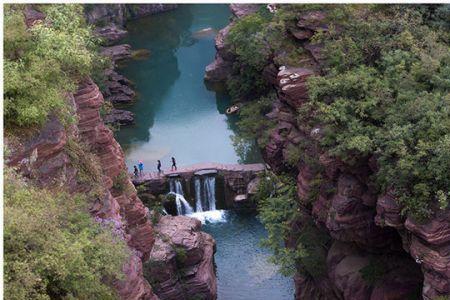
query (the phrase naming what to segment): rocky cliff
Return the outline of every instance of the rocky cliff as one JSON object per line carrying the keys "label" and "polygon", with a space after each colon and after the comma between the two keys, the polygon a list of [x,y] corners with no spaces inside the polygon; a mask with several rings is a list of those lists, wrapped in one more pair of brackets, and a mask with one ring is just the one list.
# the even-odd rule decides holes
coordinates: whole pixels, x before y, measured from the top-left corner
{"label": "rocky cliff", "polygon": [[94,5],[87,4],[85,10],[87,21],[92,24],[95,24],[99,26],[113,23],[114,24],[120,26],[124,26],[127,20],[138,18],[174,9],[178,6],[175,4],[92,4]]}
{"label": "rocky cliff", "polygon": [[[114,284],[121,299],[173,299],[172,294],[188,296],[196,295],[208,299],[216,299],[216,280],[213,266],[214,240],[208,235],[200,231],[201,223],[186,217],[162,217],[160,224],[154,229],[150,221],[149,211],[137,196],[136,190],[127,175],[123,152],[113,136],[112,132],[104,125],[99,112],[104,100],[97,86],[91,79],[87,78],[81,82],[77,91],[72,95],[68,95],[68,100],[77,116],[77,122],[69,127],[65,126],[55,117],[51,117],[41,130],[25,138],[7,140],[9,149],[14,149],[6,162],[40,186],[48,188],[57,187],[64,187],[72,193],[86,193],[92,201],[90,211],[93,216],[99,223],[111,225],[114,231],[123,237],[131,251],[131,256],[123,268],[125,277],[121,280],[116,280]],[[146,272],[150,272],[153,282],[165,282],[167,275],[173,279],[181,272],[185,272],[181,282],[167,288],[157,284],[156,294],[143,275],[143,262],[150,260],[161,262],[160,267],[147,263]],[[174,248],[183,249],[186,259],[183,263],[175,264]],[[167,265],[172,265],[171,274],[167,274]],[[161,249],[165,249],[170,252],[162,253]]]}
{"label": "rocky cliff", "polygon": [[[123,267],[123,278],[119,273],[113,284],[121,299],[166,299],[163,292],[159,298],[143,275],[143,262],[148,261],[155,251],[155,239],[160,247],[179,242],[180,247],[186,246],[188,255],[194,250],[195,255],[201,254],[201,259],[191,258],[188,265],[196,275],[196,280],[186,279],[183,285],[172,287],[173,292],[191,297],[191,292],[200,297],[216,299],[216,280],[213,267],[214,241],[210,236],[200,231],[200,223],[194,226],[197,233],[194,238],[190,230],[171,231],[172,241],[165,239],[161,240],[161,232],[155,232],[154,226],[150,221],[149,209],[144,206],[127,174],[123,151],[115,139],[111,130],[105,125],[100,113],[101,108],[104,104],[104,98],[97,85],[89,77],[78,82],[78,89],[74,94],[66,93],[67,108],[74,117],[72,121],[63,121],[54,113],[41,128],[22,134],[16,132],[5,137],[5,143],[10,151],[6,158],[6,163],[14,167],[34,184],[47,189],[62,188],[73,194],[80,193],[85,194],[90,201],[90,212],[96,221],[109,227],[129,245],[130,257]],[[37,21],[45,18],[44,14],[27,5],[24,13],[26,24],[30,27]],[[179,218],[170,219],[178,225],[174,228],[191,228],[189,218]],[[159,280],[164,274],[147,267],[145,271],[154,273],[153,279]],[[119,51],[110,51],[112,56],[118,53],[125,53],[130,48],[121,46]],[[160,257],[162,263],[169,263],[171,257]],[[183,265],[175,265],[173,271],[179,273]],[[193,244],[182,244],[187,239],[193,239]]]}
{"label": "rocky cliff", "polygon": [[[389,194],[381,195],[376,192],[371,181],[371,176],[377,168],[376,157],[367,157],[351,167],[329,156],[318,145],[322,135],[320,123],[313,127],[296,123],[297,110],[308,102],[307,77],[320,73],[322,65],[321,45],[313,43],[310,39],[315,32],[329,30],[322,11],[311,11],[298,16],[296,26],[287,32],[307,54],[296,65],[282,66],[270,62],[265,69],[264,75],[267,82],[272,83],[278,95],[271,112],[265,116],[277,124],[271,132],[269,142],[263,150],[265,161],[275,170],[293,172],[297,178],[297,190],[304,212],[311,216],[316,227],[327,233],[332,239],[326,250],[326,272],[314,277],[300,269],[295,277],[296,289],[296,299],[406,299],[422,286],[423,299],[431,299],[450,294],[450,224],[449,211],[439,211],[423,224],[401,215],[401,208],[395,198]],[[232,75],[230,69],[234,59],[227,49],[225,39],[232,22],[216,38],[217,53],[215,62],[207,67],[205,79],[220,81]],[[302,148],[302,158],[294,169],[288,168],[288,148]],[[382,270],[375,282],[368,282],[367,278],[363,278],[363,271],[378,268]],[[293,225],[292,240],[302,229],[303,224],[300,220]],[[305,157],[317,159],[318,165],[311,165]],[[316,195],[313,201],[308,201],[312,194]]]}
{"label": "rocky cliff", "polygon": [[[72,95],[68,95],[69,104],[77,115],[78,122],[67,128],[55,117],[50,118],[43,128],[30,137],[8,144],[14,150],[9,158],[8,164],[17,167],[20,172],[43,187],[49,188],[57,186],[65,187],[72,193],[84,193],[92,196],[91,211],[94,218],[99,222],[113,225],[114,229],[123,236],[132,251],[128,262],[123,269],[125,276],[124,280],[117,280],[115,284],[119,294],[124,299],[157,299],[148,283],[142,276],[142,259],[148,258],[154,242],[154,234],[153,229],[148,219],[148,211],[137,197],[135,188],[127,177],[122,178],[121,189],[117,189],[116,179],[125,169],[123,152],[115,140],[111,132],[104,124],[100,116],[99,109],[103,102],[103,97],[98,88],[90,79],[85,79],[80,85],[78,91]],[[96,177],[97,182],[80,179],[89,174]]]}

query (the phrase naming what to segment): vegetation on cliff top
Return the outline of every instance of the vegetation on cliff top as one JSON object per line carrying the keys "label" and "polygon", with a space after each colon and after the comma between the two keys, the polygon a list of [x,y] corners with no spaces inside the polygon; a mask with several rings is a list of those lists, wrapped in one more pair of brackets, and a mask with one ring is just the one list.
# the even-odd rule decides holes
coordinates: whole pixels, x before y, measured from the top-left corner
{"label": "vegetation on cliff top", "polygon": [[323,124],[325,136],[322,143],[329,153],[351,164],[357,160],[375,155],[379,169],[374,176],[382,192],[392,189],[406,212],[420,218],[430,216],[430,203],[438,202],[443,210],[447,207],[450,194],[450,50],[446,34],[429,21],[430,16],[424,14],[425,7],[408,8],[404,6],[376,6],[370,9],[349,10],[343,21],[338,23],[340,30],[316,35],[315,40],[324,44],[323,52],[326,58],[325,75],[312,78],[309,82],[311,112],[315,112],[315,118],[300,118],[300,122],[311,122]]}
{"label": "vegetation on cliff top", "polygon": [[110,299],[117,298],[111,285],[120,273],[123,263],[129,255],[126,244],[120,235],[113,234],[113,224],[100,224],[95,222],[89,214],[88,203],[83,195],[69,195],[63,191],[55,190],[50,191],[34,187],[22,178],[11,168],[6,168],[4,175],[4,212],[5,216],[4,231],[4,247],[5,263],[4,267],[5,297],[11,299]]}
{"label": "vegetation on cliff top", "polygon": [[[449,6],[359,5],[282,5],[273,17],[267,17],[261,12],[237,20],[227,41],[237,58],[234,75],[229,81],[229,87],[235,93],[231,96],[253,100],[243,112],[251,109],[266,92],[268,83],[264,81],[262,70],[272,62],[279,65],[302,66],[302,51],[292,49],[303,49],[299,43],[292,47],[294,42],[287,29],[294,26],[298,17],[308,10],[321,10],[326,12],[330,30],[316,33],[312,40],[323,45],[322,55],[325,59],[321,62],[323,75],[311,78],[308,83],[311,101],[299,111],[298,118],[301,125],[321,126],[324,134],[321,147],[330,154],[350,165],[375,156],[379,170],[373,175],[381,193],[391,190],[395,192],[406,213],[419,218],[425,218],[430,215],[432,202],[444,210],[448,205],[450,194],[450,92],[450,59],[448,26]],[[243,132],[255,130],[253,124],[263,124],[268,121],[263,114],[241,114],[243,120],[239,123]],[[241,89],[234,89],[234,81],[242,82]],[[264,85],[263,94],[252,90]],[[289,61],[278,62],[281,57],[292,57]]]}
{"label": "vegetation on cliff top", "polygon": [[46,15],[45,20],[36,22],[32,27],[27,29],[24,18],[24,5],[16,4],[12,5],[5,5],[4,14],[4,110],[5,124],[9,127],[17,126],[25,127],[42,125],[46,121],[49,114],[53,112],[66,122],[73,121],[73,116],[70,112],[65,93],[73,91],[76,87],[77,81],[92,73],[98,65],[104,61],[97,54],[97,42],[85,21],[81,5],[64,4],[56,5],[39,5],[39,9]]}

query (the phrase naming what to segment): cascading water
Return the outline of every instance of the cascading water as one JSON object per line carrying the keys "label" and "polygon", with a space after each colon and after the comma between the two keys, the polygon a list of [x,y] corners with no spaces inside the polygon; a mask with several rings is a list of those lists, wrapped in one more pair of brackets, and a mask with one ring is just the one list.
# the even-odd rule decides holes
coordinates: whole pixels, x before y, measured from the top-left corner
{"label": "cascading water", "polygon": [[225,212],[222,210],[216,210],[215,182],[215,176],[196,176],[194,180],[195,193],[196,207],[196,212],[190,215],[200,220],[204,223],[207,221],[210,222],[219,222],[225,220]]}
{"label": "cascading water", "polygon": [[196,212],[212,211],[216,210],[215,186],[215,177],[210,176],[206,177],[195,177],[195,185],[196,207]]}
{"label": "cascading water", "polygon": [[171,193],[175,195],[176,204],[177,210],[177,214],[180,215],[192,214],[194,211],[193,209],[184,197],[183,189],[182,187],[181,180],[179,179],[172,179],[169,181],[170,193]]}

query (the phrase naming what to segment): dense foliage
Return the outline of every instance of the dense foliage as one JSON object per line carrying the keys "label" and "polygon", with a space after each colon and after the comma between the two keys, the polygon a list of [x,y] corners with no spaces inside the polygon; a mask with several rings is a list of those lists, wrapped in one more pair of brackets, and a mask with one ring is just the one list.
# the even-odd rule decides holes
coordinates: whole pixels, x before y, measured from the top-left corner
{"label": "dense foliage", "polygon": [[[298,16],[308,10],[320,10],[326,12],[329,30],[316,33],[312,40],[323,45],[322,76],[311,77],[308,84],[311,101],[299,111],[298,118],[301,126],[321,124],[324,135],[321,146],[332,155],[351,165],[375,156],[379,169],[373,177],[381,193],[390,190],[394,192],[407,213],[419,218],[426,218],[432,211],[430,204],[435,203],[444,210],[448,205],[450,194],[450,93],[450,60],[448,24],[450,9],[447,5],[282,5],[274,15],[268,16],[261,11],[238,20],[230,32],[229,42],[236,57],[236,70],[229,82],[229,88],[234,98],[244,98],[252,101],[244,107],[239,124],[242,132],[265,132],[267,127],[258,126],[268,120],[255,109],[268,92],[262,73],[268,64],[301,66],[303,48],[294,42],[287,31],[294,26]],[[301,155],[297,149],[288,149],[292,154],[289,163],[295,164]],[[239,88],[234,87],[233,82],[240,84]]]}
{"label": "dense foliage", "polygon": [[12,299],[111,299],[117,298],[111,285],[111,281],[121,273],[121,268],[125,259],[129,254],[125,243],[120,237],[112,234],[112,228],[107,224],[100,225],[93,220],[89,213],[86,198],[81,195],[69,195],[62,191],[52,190],[52,191],[36,188],[22,179],[12,169],[6,168],[4,176],[4,213],[5,217],[4,230],[4,268],[5,298]]}
{"label": "dense foliage", "polygon": [[[233,76],[227,82],[233,99],[245,100],[238,125],[243,136],[257,139],[263,147],[271,126],[265,114],[270,110],[275,98],[268,96],[271,91],[263,74],[268,65],[304,66],[304,49],[301,43],[293,41],[288,31],[295,26],[299,15],[309,10],[320,10],[326,13],[329,30],[316,33],[312,42],[322,44],[321,76],[310,77],[308,84],[310,99],[298,112],[298,123],[303,128],[321,127],[321,148],[350,166],[366,162],[374,157],[379,168],[372,176],[381,193],[393,191],[404,208],[403,213],[421,219],[427,218],[436,209],[447,209],[450,198],[450,37],[449,32],[450,5],[282,5],[274,15],[268,16],[261,11],[238,20],[230,32],[229,43],[236,60]],[[264,244],[274,252],[274,261],[280,265],[283,272],[289,274],[296,270],[319,277],[325,269],[326,249],[329,241],[326,234],[321,233],[302,210],[316,198],[314,193],[322,184],[317,157],[313,157],[304,150],[310,146],[306,140],[287,149],[287,164],[294,166],[301,160],[319,173],[312,181],[310,199],[296,199],[295,187],[289,178],[263,177],[257,196],[259,213],[269,235]],[[364,271],[368,278],[377,278],[379,271],[368,267]]]}
{"label": "dense foliage", "polygon": [[53,112],[67,122],[71,121],[71,115],[66,104],[65,93],[75,89],[77,80],[92,73],[95,67],[103,62],[96,53],[96,41],[93,37],[91,30],[85,22],[81,5],[64,4],[60,5],[40,5],[39,9],[46,14],[45,20],[36,22],[33,27],[27,28],[24,20],[23,5],[6,5],[4,11],[4,111],[5,123],[10,126],[31,126],[40,125],[46,120],[49,113]]}
{"label": "dense foliage", "polygon": [[287,33],[287,27],[289,23],[294,17],[288,8],[280,10],[277,14],[273,15],[268,12],[263,4],[260,9],[256,14],[251,14],[236,21],[235,25],[231,27],[226,43],[236,59],[233,70],[233,75],[228,79],[227,84],[228,88],[233,99],[250,100],[254,100],[270,91],[270,85],[266,80],[263,75],[264,68],[276,57],[276,63],[283,64],[291,62],[291,60],[302,52],[296,45],[295,40]]}
{"label": "dense foliage", "polygon": [[348,15],[338,23],[341,29],[317,36],[317,40],[324,43],[324,54],[326,58],[326,76],[312,78],[309,83],[312,110],[316,113],[315,123],[323,123],[326,134],[322,144],[332,154],[351,164],[356,160],[375,155],[380,168],[375,177],[382,191],[393,189],[406,211],[422,219],[430,214],[430,203],[437,199],[442,209],[448,206],[450,179],[450,47],[444,41],[445,35],[427,23],[422,14],[422,10],[398,6],[376,7],[345,11]]}
{"label": "dense foliage", "polygon": [[258,203],[259,218],[266,228],[268,232],[268,237],[263,241],[263,245],[273,251],[272,261],[280,266],[280,271],[286,275],[292,275],[298,270],[311,276],[319,276],[323,275],[326,269],[326,262],[327,246],[329,241],[329,237],[317,228],[309,217],[302,212],[296,197],[296,186],[294,181],[287,176],[278,176],[268,173],[262,176],[255,198]]}

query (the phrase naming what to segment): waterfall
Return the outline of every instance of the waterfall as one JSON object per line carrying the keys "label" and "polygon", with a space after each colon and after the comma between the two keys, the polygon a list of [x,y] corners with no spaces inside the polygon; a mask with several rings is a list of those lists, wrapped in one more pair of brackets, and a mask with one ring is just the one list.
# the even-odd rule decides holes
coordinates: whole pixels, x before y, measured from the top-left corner
{"label": "waterfall", "polygon": [[215,188],[215,177],[207,177],[204,179],[204,183],[205,197],[207,201],[208,205],[208,210],[212,211],[216,210]]}
{"label": "waterfall", "polygon": [[189,203],[185,200],[184,196],[179,194],[175,193],[176,198],[177,214],[180,215],[184,215],[191,214],[194,212],[192,208]]}
{"label": "waterfall", "polygon": [[205,177],[195,177],[195,188],[196,208],[196,212],[212,211],[216,210],[215,186],[215,177],[209,176]]}
{"label": "waterfall", "polygon": [[193,209],[184,197],[183,189],[182,187],[181,180],[179,179],[171,179],[169,182],[170,193],[174,194],[175,196],[176,203],[177,209],[177,214],[180,215],[192,214],[194,211]]}
{"label": "waterfall", "polygon": [[195,190],[196,208],[196,212],[203,212],[201,192],[201,182],[200,178],[196,177],[195,180]]}

